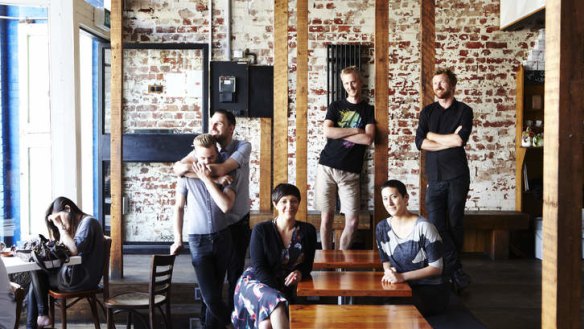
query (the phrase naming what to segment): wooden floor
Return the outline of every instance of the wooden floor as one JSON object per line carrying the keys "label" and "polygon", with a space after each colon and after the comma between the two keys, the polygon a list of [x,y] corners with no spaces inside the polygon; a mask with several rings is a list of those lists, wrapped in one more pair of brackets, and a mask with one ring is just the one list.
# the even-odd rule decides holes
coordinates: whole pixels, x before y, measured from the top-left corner
{"label": "wooden floor", "polygon": [[[473,282],[468,291],[454,301],[464,305],[486,328],[495,329],[528,329],[541,327],[541,261],[534,259],[517,259],[492,261],[485,255],[463,255],[463,265],[466,271],[471,275]],[[198,317],[199,303],[192,303],[193,287],[196,280],[189,255],[180,255],[177,259],[173,281],[183,293],[173,304],[173,319],[176,318],[174,328],[189,328],[189,319]],[[149,256],[141,255],[125,255],[124,260],[124,270],[125,276],[122,285],[126,285],[141,281],[144,282],[148,276],[148,270]],[[90,324],[69,325],[69,328],[93,328]],[[194,319],[192,329],[199,328],[198,322]]]}

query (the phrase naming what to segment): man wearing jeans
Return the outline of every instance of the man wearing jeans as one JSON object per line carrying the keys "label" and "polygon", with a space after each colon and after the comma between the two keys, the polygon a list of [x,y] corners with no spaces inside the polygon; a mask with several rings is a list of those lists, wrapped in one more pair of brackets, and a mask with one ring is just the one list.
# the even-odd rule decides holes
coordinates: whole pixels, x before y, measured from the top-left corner
{"label": "man wearing jeans", "polygon": [[239,178],[236,173],[235,177],[223,177],[224,186],[218,185],[212,177],[209,165],[217,162],[219,155],[215,138],[207,133],[196,137],[193,144],[197,158],[192,170],[199,178],[179,178],[176,189],[174,242],[170,249],[171,254],[177,254],[183,243],[182,234],[184,218],[188,219],[189,246],[192,258],[192,263],[195,270],[204,302],[207,306],[205,328],[223,328],[230,323],[230,310],[222,299],[222,292],[223,282],[233,250],[233,244],[229,226],[231,222],[226,213],[233,207],[235,200],[235,186]]}
{"label": "man wearing jeans", "polygon": [[[229,227],[232,235],[234,250],[227,269],[228,289],[227,303],[230,309],[233,309],[233,298],[235,287],[239,278],[243,272],[246,254],[249,245],[251,233],[249,222],[250,203],[249,196],[249,162],[251,150],[251,143],[233,138],[236,122],[235,116],[231,112],[217,108],[211,118],[210,134],[214,136],[220,147],[220,162],[208,165],[212,175],[219,178],[237,169],[239,178],[235,186],[236,198],[232,209],[228,214],[232,223]],[[192,166],[197,160],[195,150],[173,165],[174,172],[179,176],[196,177],[192,171]],[[204,313],[205,307],[203,303],[201,314],[202,322],[204,322]]]}
{"label": "man wearing jeans", "polygon": [[428,183],[425,202],[428,213],[428,220],[436,226],[443,240],[444,246],[444,276],[449,278],[455,291],[459,292],[470,284],[470,277],[462,271],[462,267],[459,257],[459,253],[463,248],[464,228],[463,223],[465,204],[469,189],[470,177],[468,164],[464,147],[468,140],[472,130],[473,110],[467,105],[454,99],[454,93],[457,81],[456,75],[450,69],[437,69],[432,80],[434,93],[438,101],[427,106],[420,112],[419,125],[417,129],[415,142],[418,149],[427,151],[425,164]]}

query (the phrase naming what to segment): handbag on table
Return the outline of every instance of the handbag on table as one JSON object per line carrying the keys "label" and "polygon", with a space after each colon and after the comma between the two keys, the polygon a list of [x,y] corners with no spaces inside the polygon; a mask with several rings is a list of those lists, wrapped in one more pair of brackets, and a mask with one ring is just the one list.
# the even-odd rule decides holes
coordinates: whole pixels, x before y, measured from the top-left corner
{"label": "handbag on table", "polygon": [[44,272],[58,272],[63,265],[68,262],[71,255],[70,250],[61,242],[48,239],[41,234],[39,234],[39,240],[35,239],[26,243],[25,245],[25,249],[30,249],[30,256],[29,261],[34,261]]}

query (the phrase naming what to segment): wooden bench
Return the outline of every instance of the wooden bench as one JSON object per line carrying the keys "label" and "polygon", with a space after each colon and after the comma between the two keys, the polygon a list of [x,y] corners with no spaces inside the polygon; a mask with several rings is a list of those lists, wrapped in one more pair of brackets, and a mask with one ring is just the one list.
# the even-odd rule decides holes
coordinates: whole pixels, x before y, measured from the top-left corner
{"label": "wooden bench", "polygon": [[316,250],[313,268],[314,270],[327,269],[382,269],[382,264],[377,250]]}
{"label": "wooden bench", "polygon": [[327,297],[336,296],[359,297],[412,297],[412,291],[408,283],[403,283],[385,284],[381,282],[384,272],[336,272],[328,271],[324,272],[318,271],[313,271],[310,278],[299,282],[297,288],[297,296],[323,296]]}
{"label": "wooden bench", "polygon": [[509,259],[509,249],[510,231],[517,230],[525,230],[529,229],[529,214],[513,211],[466,211],[464,221],[465,229],[465,242],[463,251],[468,252],[484,252],[488,254],[491,259]]}
{"label": "wooden bench", "polygon": [[431,329],[430,325],[413,305],[290,305],[289,311],[290,317],[290,329],[297,329],[349,328],[370,329],[391,329],[404,328]]}

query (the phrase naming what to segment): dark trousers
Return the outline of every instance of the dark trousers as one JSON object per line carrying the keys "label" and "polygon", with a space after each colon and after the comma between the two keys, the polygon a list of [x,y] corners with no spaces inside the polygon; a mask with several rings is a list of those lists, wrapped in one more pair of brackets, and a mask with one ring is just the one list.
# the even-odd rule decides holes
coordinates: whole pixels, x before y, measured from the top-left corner
{"label": "dark trousers", "polygon": [[37,317],[40,315],[48,315],[49,310],[48,303],[48,293],[49,289],[57,287],[57,272],[51,275],[43,271],[30,271],[31,283],[28,293],[27,302],[27,323],[26,325],[28,329],[37,328]]}
{"label": "dark trousers", "polygon": [[223,328],[230,323],[230,310],[224,302],[222,298],[222,294],[223,284],[228,265],[231,259],[231,255],[233,251],[233,245],[229,228],[222,231],[210,234],[200,234],[189,235],[189,244],[192,260],[192,264],[196,273],[199,286],[204,302],[207,306],[205,328],[213,329],[218,328]]}
{"label": "dark trousers", "polygon": [[249,213],[240,220],[240,221],[229,226],[231,233],[234,249],[227,271],[227,279],[229,284],[228,291],[228,305],[232,311],[234,307],[234,293],[237,282],[242,274],[243,273],[247,251],[250,242],[251,232],[249,222],[250,218]]}
{"label": "dark trousers", "polygon": [[444,274],[447,278],[454,271],[462,267],[459,258],[459,253],[462,249],[464,240],[464,227],[463,223],[465,204],[468,193],[470,180],[467,175],[447,181],[431,182],[428,184],[425,203],[428,214],[428,220],[435,225],[442,238],[444,247],[444,259],[445,263]]}
{"label": "dark trousers", "polygon": [[441,284],[437,285],[411,285],[413,303],[423,316],[429,316],[439,314],[445,312],[448,307],[449,303],[450,290],[448,284]]}
{"label": "dark trousers", "polygon": [[[251,232],[249,221],[250,219],[249,213],[239,221],[229,226],[233,243],[233,251],[230,263],[228,264],[227,273],[227,278],[229,286],[228,288],[227,303],[230,310],[233,311],[234,307],[234,300],[233,302],[234,293],[237,282],[242,274],[244,269],[247,250],[250,242]],[[201,310],[201,317],[203,324],[205,321],[206,306],[203,302]]]}
{"label": "dark trousers", "polygon": [[390,305],[411,305],[413,304],[424,317],[444,313],[448,308],[450,300],[450,292],[449,285],[444,283],[439,284],[424,284],[420,285],[416,284],[411,284],[412,293],[412,297],[405,298],[403,297],[390,297],[383,299],[383,304]]}

